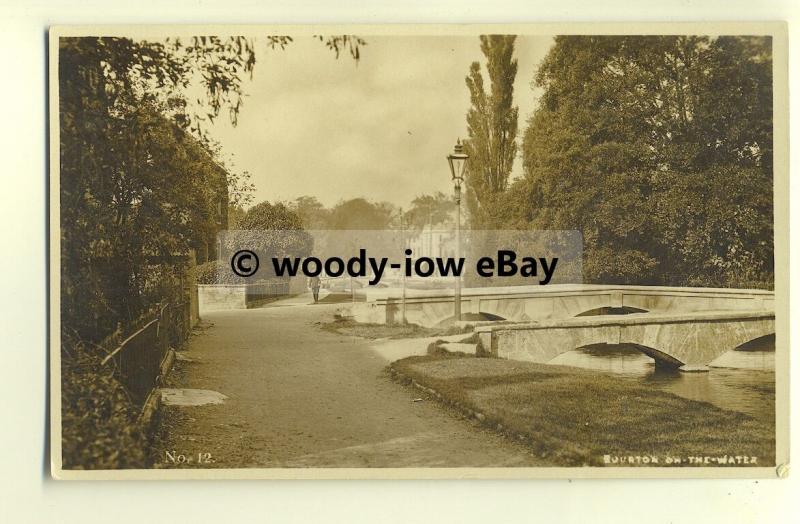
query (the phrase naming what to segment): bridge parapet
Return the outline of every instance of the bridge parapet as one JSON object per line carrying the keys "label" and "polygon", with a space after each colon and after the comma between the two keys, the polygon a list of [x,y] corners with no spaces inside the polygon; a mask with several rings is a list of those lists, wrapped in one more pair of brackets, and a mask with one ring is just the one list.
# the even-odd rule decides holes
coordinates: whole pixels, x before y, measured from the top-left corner
{"label": "bridge parapet", "polygon": [[[549,285],[545,286],[523,286],[495,288],[470,288],[462,290],[462,312],[514,321],[565,319],[584,314],[599,313],[606,309],[623,309],[627,311],[651,312],[661,314],[718,311],[774,311],[774,291],[759,290],[641,286],[583,285]],[[406,290],[405,315],[408,322],[430,327],[452,319],[453,301],[453,290]],[[354,315],[357,321],[376,323],[391,323],[399,321],[402,307],[399,290],[368,290],[367,301],[354,307]]]}

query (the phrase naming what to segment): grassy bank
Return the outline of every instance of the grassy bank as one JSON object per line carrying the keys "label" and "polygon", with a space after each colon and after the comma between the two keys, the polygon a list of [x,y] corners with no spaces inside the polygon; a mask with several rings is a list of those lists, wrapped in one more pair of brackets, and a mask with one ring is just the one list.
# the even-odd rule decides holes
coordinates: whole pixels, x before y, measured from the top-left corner
{"label": "grassy bank", "polygon": [[451,335],[469,332],[468,328],[446,327],[427,328],[414,324],[393,324],[395,325],[360,323],[346,318],[336,318],[333,322],[318,323],[322,329],[349,336],[355,336],[372,339],[388,338],[393,339],[434,337]]}
{"label": "grassy bank", "polygon": [[645,463],[635,457],[657,458],[657,466],[671,465],[667,458],[679,458],[681,466],[703,465],[716,467],[716,463],[697,464],[690,461],[690,457],[710,457],[737,456],[758,457],[755,464],[736,463],[735,465],[773,466],[775,453],[774,424],[766,424],[742,413],[724,410],[708,403],[688,400],[618,376],[573,368],[497,359],[461,357],[444,354],[412,357],[395,362],[391,367],[406,380],[412,380],[439,393],[444,402],[474,413],[485,424],[498,429],[511,437],[528,441],[542,457],[549,457],[555,466],[605,465],[605,457],[634,457],[633,462],[608,465],[637,465]]}

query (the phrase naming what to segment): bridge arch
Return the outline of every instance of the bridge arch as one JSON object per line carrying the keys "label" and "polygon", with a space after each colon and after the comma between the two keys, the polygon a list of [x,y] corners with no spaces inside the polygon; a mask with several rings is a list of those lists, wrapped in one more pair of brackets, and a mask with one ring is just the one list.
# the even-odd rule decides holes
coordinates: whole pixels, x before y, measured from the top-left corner
{"label": "bridge arch", "polygon": [[734,350],[741,351],[746,351],[759,350],[764,346],[762,345],[770,344],[774,346],[775,342],[775,332],[769,334],[763,335],[752,339],[734,348]]}
{"label": "bridge arch", "polygon": [[667,353],[651,347],[638,344],[630,344],[641,352],[654,360],[657,368],[663,367],[675,369],[683,365],[683,363]]}
{"label": "bridge arch", "polygon": [[628,348],[645,356],[653,360],[657,368],[676,369],[680,367],[682,363],[671,356],[657,349],[637,344],[623,343],[619,344],[607,343],[601,343],[597,344],[587,344],[561,353],[552,359],[550,363],[560,363],[561,356],[574,351],[589,350],[592,355],[599,356],[612,356],[623,348]]}
{"label": "bridge arch", "polygon": [[662,330],[665,332],[660,338],[665,341],[656,345],[661,351],[682,362],[684,369],[703,369],[723,354],[756,340],[775,333],[774,319],[760,319],[759,320],[732,322],[704,322],[693,324],[678,324]]}
{"label": "bridge arch", "polygon": [[[505,304],[499,304],[495,301],[477,301],[473,303],[465,299],[462,303],[462,320],[481,321],[526,321],[530,320],[520,303],[512,304],[510,308]],[[452,300],[448,302],[432,302],[421,303],[407,310],[407,321],[424,326],[441,326],[453,321],[454,311]]]}
{"label": "bridge arch", "polygon": [[707,369],[708,364],[724,353],[748,342],[774,333],[774,317],[760,315],[743,318],[698,318],[694,316],[674,319],[654,319],[643,316],[614,319],[605,318],[563,321],[505,328],[501,326],[482,331],[481,340],[484,348],[489,348],[491,354],[503,358],[547,363],[563,353],[593,344],[629,344],[656,360],[658,364],[690,370]]}
{"label": "bridge arch", "polygon": [[482,311],[478,313],[484,320],[489,321],[502,321],[507,320],[507,319],[499,315]]}
{"label": "bridge arch", "polygon": [[[481,322],[488,321],[505,321],[506,319],[498,315],[483,312],[475,313],[462,312],[461,319],[463,321]],[[454,315],[452,310],[449,314],[437,320],[434,325],[440,326],[446,325],[454,321]]]}
{"label": "bridge arch", "polygon": [[576,314],[575,317],[597,316],[606,315],[623,315],[639,313],[648,313],[648,310],[634,307],[626,306],[617,307],[613,306],[601,306]]}
{"label": "bridge arch", "polygon": [[752,339],[738,346],[723,352],[709,364],[713,367],[721,366],[726,367],[732,365],[736,366],[736,360],[731,361],[730,358],[735,358],[744,354],[761,354],[763,358],[768,352],[774,355],[775,345],[775,334],[773,333]]}

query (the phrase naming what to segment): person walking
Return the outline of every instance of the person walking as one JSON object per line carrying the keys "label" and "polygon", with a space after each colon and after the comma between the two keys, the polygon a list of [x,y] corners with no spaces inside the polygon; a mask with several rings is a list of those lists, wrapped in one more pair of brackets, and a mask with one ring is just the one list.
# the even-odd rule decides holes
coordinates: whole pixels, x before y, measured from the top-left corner
{"label": "person walking", "polygon": [[313,295],[314,303],[318,303],[319,296],[319,292],[321,283],[319,276],[314,276],[309,278],[309,287],[311,290]]}

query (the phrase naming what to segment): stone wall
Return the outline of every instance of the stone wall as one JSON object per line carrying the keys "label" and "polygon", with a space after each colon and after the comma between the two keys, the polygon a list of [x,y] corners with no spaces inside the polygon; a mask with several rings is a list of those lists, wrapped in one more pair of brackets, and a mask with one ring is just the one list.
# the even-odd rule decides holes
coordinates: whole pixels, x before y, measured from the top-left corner
{"label": "stone wall", "polygon": [[207,311],[222,310],[243,309],[247,309],[246,292],[246,285],[206,284],[200,284],[197,286],[198,292],[198,309],[201,316]]}
{"label": "stone wall", "polygon": [[288,282],[271,283],[247,284],[197,284],[199,314],[202,316],[207,311],[245,309],[255,307],[280,297],[288,295],[291,289]]}

